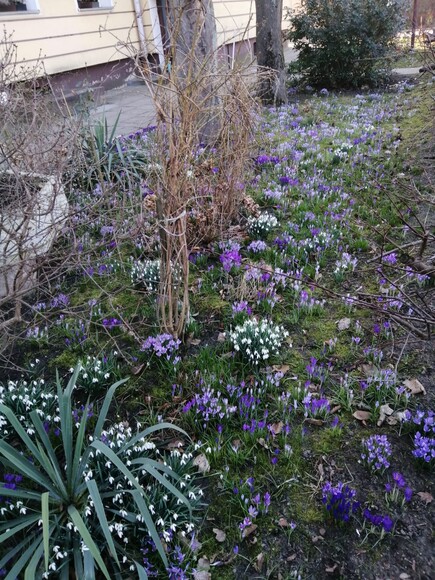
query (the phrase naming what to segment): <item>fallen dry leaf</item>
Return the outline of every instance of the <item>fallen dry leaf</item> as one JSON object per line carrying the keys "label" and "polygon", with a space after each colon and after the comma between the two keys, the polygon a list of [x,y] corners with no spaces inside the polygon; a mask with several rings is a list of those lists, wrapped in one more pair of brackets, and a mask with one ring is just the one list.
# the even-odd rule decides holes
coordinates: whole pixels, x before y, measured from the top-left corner
{"label": "fallen dry leaf", "polygon": [[399,577],[400,580],[409,580],[411,577],[406,573],[404,572],[400,574]]}
{"label": "fallen dry leaf", "polygon": [[284,374],[287,373],[291,366],[283,364],[285,365],[274,365],[271,367],[273,372],[280,372]]}
{"label": "fallen dry leaf", "polygon": [[377,423],[377,426],[381,426],[389,416],[391,416],[394,412],[394,410],[387,404],[385,404],[380,407],[380,414],[379,419]]}
{"label": "fallen dry leaf", "polygon": [[223,542],[226,540],[226,536],[225,532],[217,528],[213,528],[213,532],[215,535],[217,541],[219,542]]}
{"label": "fallen dry leaf", "polygon": [[208,473],[210,470],[210,465],[205,455],[203,454],[199,454],[193,461],[193,465],[196,466],[201,473]]}
{"label": "fallen dry leaf", "polygon": [[319,419],[311,418],[307,418],[306,417],[305,422],[316,426],[322,426],[324,423],[324,421]]}
{"label": "fallen dry leaf", "polygon": [[258,526],[255,524],[251,524],[251,525],[243,529],[242,536],[243,539],[248,537],[252,534],[254,533]]}
{"label": "fallen dry leaf", "polygon": [[287,557],[286,561],[290,562],[296,559],[296,552],[295,554],[291,554],[291,555]]}
{"label": "fallen dry leaf", "polygon": [[282,517],[281,517],[278,522],[278,523],[280,527],[285,528],[289,527],[289,524],[286,518]]}
{"label": "fallen dry leaf", "polygon": [[225,333],[220,332],[218,335],[217,340],[217,342],[225,342],[226,338],[226,337]]}
{"label": "fallen dry leaf", "polygon": [[351,319],[349,318],[342,318],[344,319],[340,319],[337,323],[337,327],[339,331],[343,331],[349,329],[349,328],[351,324]]}
{"label": "fallen dry leaf", "polygon": [[432,502],[433,500],[433,496],[428,492],[419,492],[415,495],[419,496],[420,499],[426,503],[426,505]]}
{"label": "fallen dry leaf", "polygon": [[370,364],[363,364],[359,367],[365,376],[369,377],[375,374],[376,370],[376,368],[374,365]]}
{"label": "fallen dry leaf", "polygon": [[399,422],[398,418],[394,415],[392,416],[387,417],[386,421],[388,425],[393,426],[397,425]]}
{"label": "fallen dry leaf", "polygon": [[256,556],[256,562],[254,566],[258,573],[259,572],[260,573],[263,567],[265,561],[265,557],[263,553],[262,552]]}
{"label": "fallen dry leaf", "polygon": [[232,449],[236,452],[237,452],[241,445],[241,441],[240,439],[236,439],[232,441]]}
{"label": "fallen dry leaf", "polygon": [[371,419],[371,413],[367,411],[362,410],[358,410],[353,413],[353,417],[360,421],[365,422]]}
{"label": "fallen dry leaf", "polygon": [[211,575],[209,571],[210,569],[210,563],[208,559],[204,557],[203,557],[198,560],[198,562],[197,567],[193,574],[193,576],[194,580],[211,580]]}
{"label": "fallen dry leaf", "polygon": [[140,374],[144,368],[145,367],[145,363],[143,363],[139,365],[132,368],[132,374],[136,376]]}
{"label": "fallen dry leaf", "polygon": [[201,344],[201,340],[199,339],[191,339],[190,342],[191,345],[194,346],[199,346],[197,345]]}
{"label": "fallen dry leaf", "polygon": [[404,381],[404,385],[411,393],[413,395],[421,394],[426,395],[426,389],[418,379],[409,379]]}
{"label": "fallen dry leaf", "polygon": [[269,447],[264,438],[259,438],[258,441],[259,444],[266,449],[269,449]]}
{"label": "fallen dry leaf", "polygon": [[271,432],[275,435],[276,435],[280,434],[284,425],[284,424],[281,420],[280,422],[272,424],[269,428]]}
{"label": "fallen dry leaf", "polygon": [[335,572],[338,567],[338,564],[335,563],[334,565],[330,567],[326,567],[325,570],[327,573],[332,574]]}
{"label": "fallen dry leaf", "polygon": [[183,447],[184,447],[185,443],[183,440],[179,439],[174,439],[167,443],[167,449],[179,449]]}

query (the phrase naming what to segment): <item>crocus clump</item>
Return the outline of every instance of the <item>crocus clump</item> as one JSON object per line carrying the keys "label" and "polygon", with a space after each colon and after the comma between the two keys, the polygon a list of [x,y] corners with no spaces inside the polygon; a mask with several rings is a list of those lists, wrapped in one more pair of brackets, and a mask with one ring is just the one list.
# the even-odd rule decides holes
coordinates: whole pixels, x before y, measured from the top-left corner
{"label": "crocus clump", "polygon": [[385,435],[374,435],[362,441],[363,452],[361,455],[362,459],[372,471],[383,471],[390,466],[389,459],[392,453],[391,445]]}
{"label": "crocus clump", "polygon": [[374,514],[367,508],[363,511],[363,515],[366,521],[370,522],[374,526],[382,528],[382,533],[388,533],[392,531],[394,526],[393,520],[387,515],[383,516],[379,514]]}
{"label": "crocus clump", "polygon": [[405,479],[402,474],[398,472],[394,472],[392,475],[393,479],[393,484],[389,483],[385,484],[385,497],[387,504],[394,503],[401,503],[402,506],[407,502],[411,501],[413,494],[412,490],[406,483]]}
{"label": "crocus clump", "polygon": [[330,482],[326,482],[322,490],[322,502],[334,519],[347,522],[360,506],[359,502],[355,500],[356,495],[356,491],[339,481],[335,488]]}
{"label": "crocus clump", "polygon": [[426,434],[435,434],[435,412],[431,410],[424,411],[418,408],[413,414],[410,410],[405,411],[403,422],[406,423],[408,427],[416,429],[417,427],[419,431],[422,431]]}
{"label": "crocus clump", "polygon": [[230,272],[233,267],[240,267],[242,258],[239,252],[240,248],[240,244],[236,242],[224,242],[219,245],[219,249],[223,250],[221,255],[220,255],[219,259],[225,272]]}
{"label": "crocus clump", "polygon": [[149,336],[142,345],[141,351],[154,353],[157,357],[161,358],[163,357],[168,361],[174,362],[179,362],[180,358],[176,354],[181,344],[180,340],[175,338],[169,334],[162,334],[155,337]]}
{"label": "crocus clump", "polygon": [[423,436],[420,432],[417,432],[414,438],[414,449],[413,454],[416,458],[421,459],[426,463],[430,463],[435,461],[435,438],[431,438]]}

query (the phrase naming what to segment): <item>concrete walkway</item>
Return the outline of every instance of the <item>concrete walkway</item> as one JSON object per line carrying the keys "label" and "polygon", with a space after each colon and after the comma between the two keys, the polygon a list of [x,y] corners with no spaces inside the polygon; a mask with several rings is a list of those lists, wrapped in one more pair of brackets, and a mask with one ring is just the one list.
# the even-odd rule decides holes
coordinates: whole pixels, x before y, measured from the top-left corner
{"label": "concrete walkway", "polygon": [[[117,134],[127,135],[134,132],[140,128],[155,124],[156,120],[156,112],[148,89],[141,79],[133,76],[132,75],[124,86],[99,93],[95,95],[95,106],[91,108],[90,117],[93,123],[106,118],[110,129],[114,126],[119,115],[116,131]],[[284,45],[284,55],[286,63],[293,62],[297,57],[297,53],[292,47],[289,42]]]}
{"label": "concrete walkway", "polygon": [[[106,118],[110,129],[114,126],[119,115],[116,131],[117,134],[127,135],[139,129],[156,123],[156,112],[148,89],[140,78],[132,76],[124,86],[106,91],[95,96],[95,106],[91,108],[90,117],[93,122]],[[284,49],[284,53],[286,64],[296,60],[297,53],[288,42]],[[395,73],[403,77],[419,75],[419,68],[405,68],[403,69],[394,69]]]}

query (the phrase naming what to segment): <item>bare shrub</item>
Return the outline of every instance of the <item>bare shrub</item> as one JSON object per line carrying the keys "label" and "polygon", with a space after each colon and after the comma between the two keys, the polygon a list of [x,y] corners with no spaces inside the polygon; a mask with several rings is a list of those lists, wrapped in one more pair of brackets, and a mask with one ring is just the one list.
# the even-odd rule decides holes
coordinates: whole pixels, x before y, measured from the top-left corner
{"label": "bare shrub", "polygon": [[21,308],[24,295],[37,285],[37,271],[48,258],[50,249],[56,235],[64,225],[68,214],[68,205],[62,182],[62,174],[75,143],[76,123],[64,115],[51,92],[49,83],[40,64],[28,67],[18,63],[16,49],[11,37],[4,32],[0,45],[0,154],[0,294],[1,326],[8,326],[21,318]]}
{"label": "bare shrub", "polygon": [[[156,210],[159,223],[161,260],[160,319],[162,328],[178,337],[182,333],[188,316],[188,262],[189,250],[199,243],[206,243],[221,238],[238,216],[244,197],[244,183],[253,149],[257,103],[253,97],[256,78],[252,73],[251,63],[229,69],[227,63],[219,63],[216,49],[205,50],[202,44],[204,28],[211,25],[206,19],[195,20],[193,28],[186,27],[184,8],[180,6],[171,21],[171,50],[162,72],[157,74],[138,60],[137,67],[149,89],[157,111],[157,123],[152,150],[151,171],[146,180],[156,197]],[[183,273],[182,283],[174,281],[173,269]]]}

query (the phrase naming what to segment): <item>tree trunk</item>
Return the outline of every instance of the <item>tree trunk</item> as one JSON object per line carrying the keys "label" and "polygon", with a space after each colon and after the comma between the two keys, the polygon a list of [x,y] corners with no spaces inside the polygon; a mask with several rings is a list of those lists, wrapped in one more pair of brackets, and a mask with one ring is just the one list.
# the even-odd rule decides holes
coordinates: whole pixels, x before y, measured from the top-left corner
{"label": "tree trunk", "polygon": [[213,0],[171,0],[168,4],[171,50],[170,67],[176,79],[178,94],[183,96],[184,106],[191,99],[193,104],[201,113],[199,136],[200,141],[210,144],[218,131],[218,126],[216,114],[217,97],[214,77],[217,70],[217,38],[216,23],[214,15]]}
{"label": "tree trunk", "polygon": [[261,67],[260,86],[260,96],[265,104],[273,104],[277,106],[283,104],[287,103],[287,99],[285,65],[281,29],[283,4],[282,0],[256,0],[256,45],[257,65]]}

